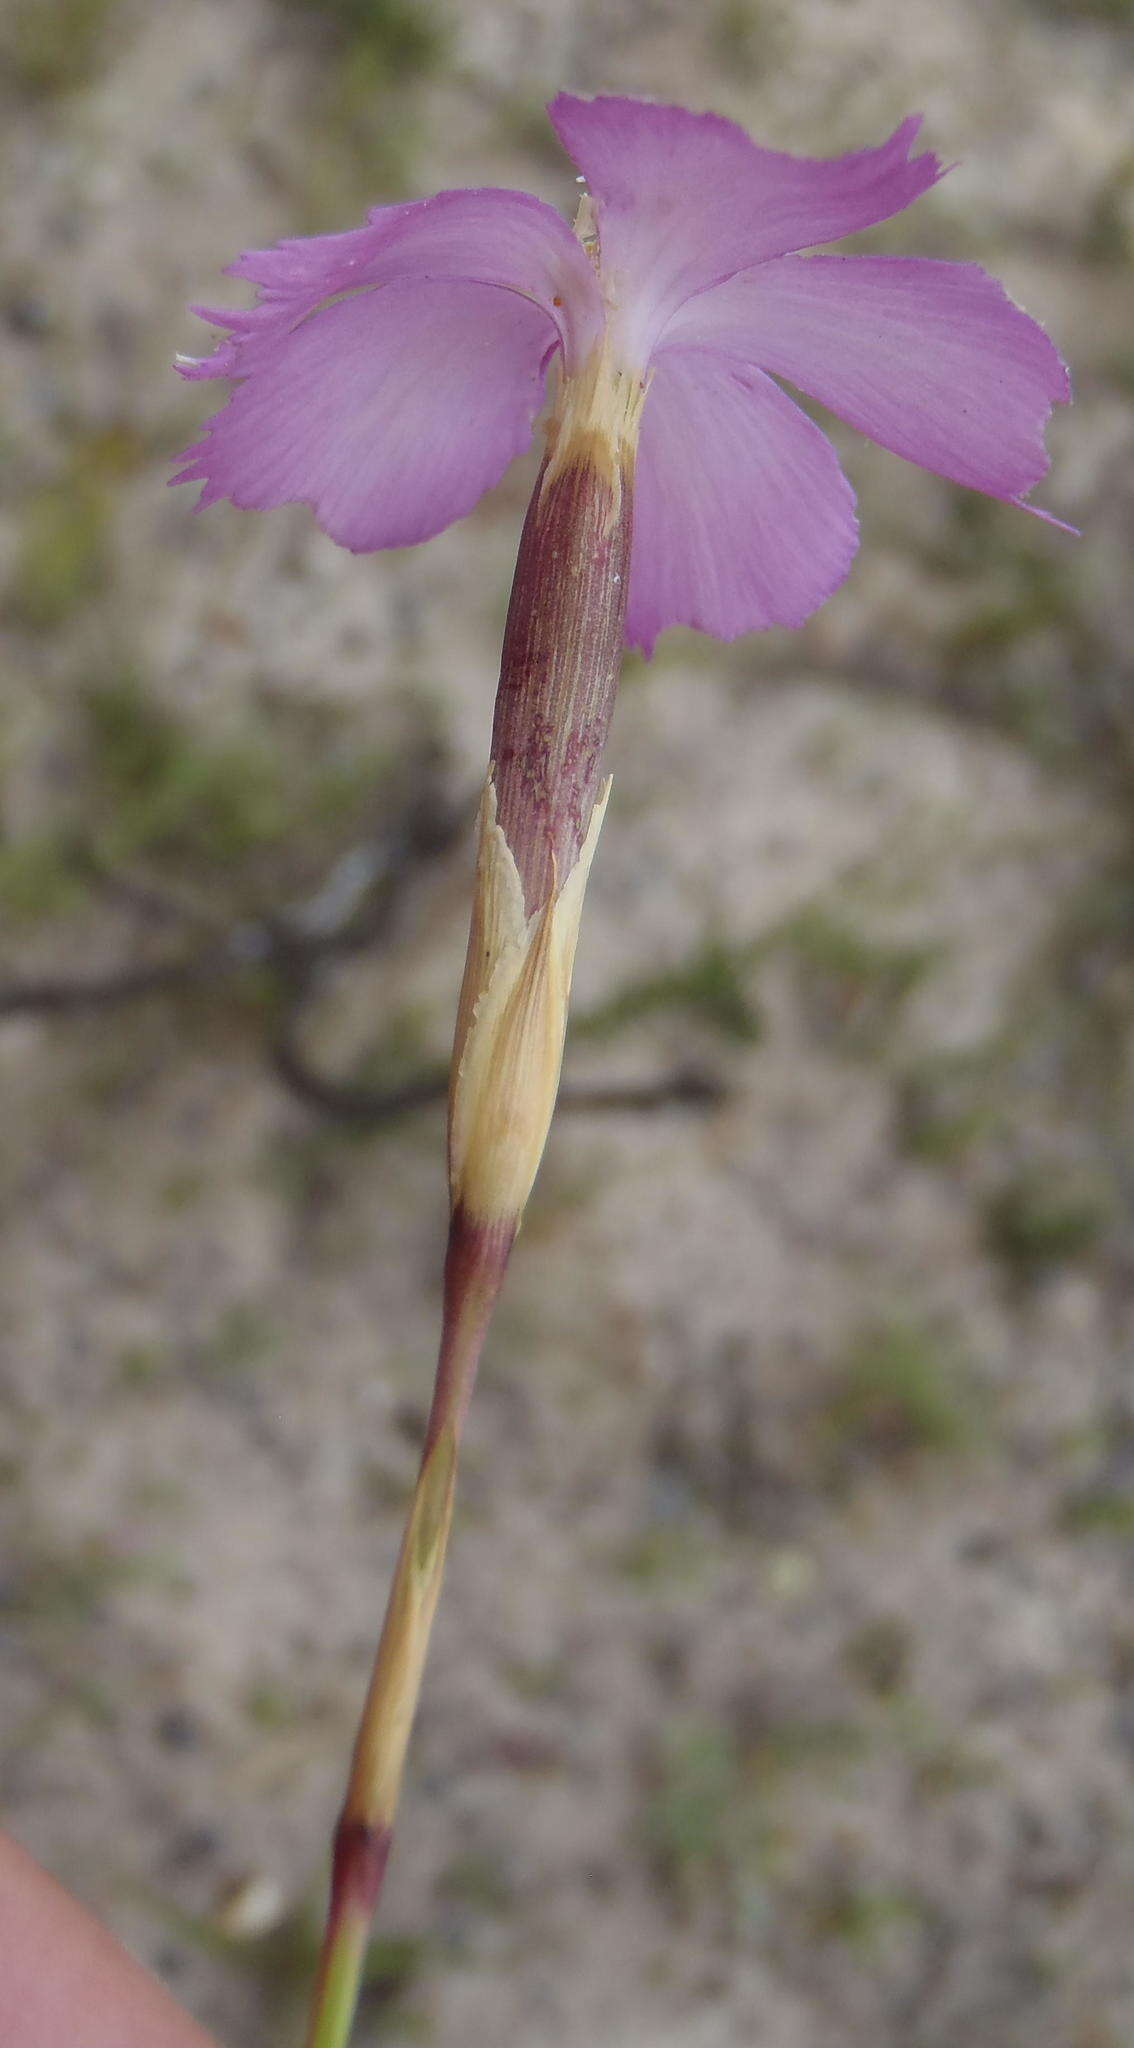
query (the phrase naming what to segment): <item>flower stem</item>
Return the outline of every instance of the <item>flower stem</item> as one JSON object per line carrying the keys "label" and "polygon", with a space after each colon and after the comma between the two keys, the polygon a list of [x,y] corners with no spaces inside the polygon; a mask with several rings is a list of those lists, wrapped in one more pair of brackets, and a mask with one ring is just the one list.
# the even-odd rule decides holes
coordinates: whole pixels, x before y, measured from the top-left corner
{"label": "flower stem", "polygon": [[573,956],[585,882],[605,802],[600,786],[602,752],[612,714],[622,643],[629,561],[634,436],[641,398],[595,359],[582,381],[565,385],[523,533],[508,618],[481,825],[472,925],[457,1021],[450,1094],[449,1155],[451,1210],[439,1360],[423,1452],[334,1840],[330,1902],[306,2048],[346,2048],[362,1980],[370,1925],[385,1874],[405,1760],[441,1583],[452,1516],[459,1445],[483,1342],[547,1134],[558,1085]]}
{"label": "flower stem", "polygon": [[484,1339],[515,1232],[476,1225],[458,1208],[452,1216],[446,1262],[443,1325],[437,1376],[420,1469],[397,1562],[334,1843],[330,1901],[308,2035],[308,2048],[345,2048],[356,2007],[371,1922],[385,1874],[406,1753],[444,1567],[454,1499],[458,1446]]}

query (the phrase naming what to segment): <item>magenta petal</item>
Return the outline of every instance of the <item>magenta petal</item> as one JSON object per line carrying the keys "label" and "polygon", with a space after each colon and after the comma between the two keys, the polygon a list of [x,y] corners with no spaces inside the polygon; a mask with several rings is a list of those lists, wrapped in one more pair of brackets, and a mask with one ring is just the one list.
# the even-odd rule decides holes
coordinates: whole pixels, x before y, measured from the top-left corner
{"label": "magenta petal", "polygon": [[225,496],[246,509],[306,501],[330,537],[358,552],[425,540],[467,512],[528,444],[543,399],[544,363],[555,338],[549,319],[538,307],[510,291],[464,282],[414,280],[340,300],[292,329],[256,340],[254,367],[205,430],[176,481],[202,480],[201,506]]}
{"label": "magenta petal", "polygon": [[260,302],[251,312],[198,309],[206,319],[231,331],[210,359],[181,359],[178,366],[186,377],[245,375],[256,366],[258,350],[332,298],[409,278],[462,280],[502,287],[540,305],[557,328],[570,366],[583,359],[601,326],[601,301],[591,265],[566,222],[552,207],[526,193],[495,189],[451,190],[427,199],[373,210],[365,227],[343,233],[284,241],[270,249],[244,252],[229,268],[232,274],[257,284]]}
{"label": "magenta petal", "polygon": [[899,212],[937,179],[941,168],[932,154],[909,158],[920,118],[908,118],[882,146],[833,159],[812,159],[759,148],[735,123],[716,115],[610,96],[586,100],[560,93],[548,110],[562,142],[586,179],[596,204],[604,273],[630,322],[636,360],[653,346],[668,315],[688,297],[759,261],[844,236]]}
{"label": "magenta petal", "polygon": [[871,438],[915,463],[1000,498],[1017,501],[1048,469],[1043,432],[1052,405],[1070,397],[1066,368],[1041,327],[1010,301],[998,283],[976,265],[894,257],[788,256],[735,277],[683,309],[670,329],[674,340],[716,348],[786,378]]}
{"label": "magenta petal", "polygon": [[763,373],[704,350],[667,348],[659,355],[644,410],[636,480],[627,639],[648,653],[663,627],[684,622],[725,640],[774,624],[799,626],[844,579],[858,544],[853,495],[826,435]]}

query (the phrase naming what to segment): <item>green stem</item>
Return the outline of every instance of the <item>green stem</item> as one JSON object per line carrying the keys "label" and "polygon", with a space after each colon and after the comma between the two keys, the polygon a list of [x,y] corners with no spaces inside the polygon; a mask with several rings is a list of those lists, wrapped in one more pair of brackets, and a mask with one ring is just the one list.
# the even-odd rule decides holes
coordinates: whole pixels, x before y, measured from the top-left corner
{"label": "green stem", "polygon": [[368,1922],[344,1919],[333,1929],[329,1923],[314,2001],[307,2048],[346,2048],[356,2009],[369,1932]]}

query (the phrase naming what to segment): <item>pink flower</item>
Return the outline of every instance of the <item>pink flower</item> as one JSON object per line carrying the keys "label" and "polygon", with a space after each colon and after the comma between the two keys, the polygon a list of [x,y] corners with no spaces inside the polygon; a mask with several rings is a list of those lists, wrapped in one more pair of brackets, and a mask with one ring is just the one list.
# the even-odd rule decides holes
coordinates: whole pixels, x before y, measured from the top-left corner
{"label": "pink flower", "polygon": [[979,266],[928,259],[797,254],[897,214],[943,175],[933,154],[909,155],[920,120],[908,118],[881,147],[825,161],[764,150],[725,118],[622,98],[557,96],[549,116],[592,194],[593,228],[580,241],[555,209],[522,192],[473,188],[372,211],[367,227],[243,254],[230,268],[260,291],[253,311],[198,311],[229,334],[207,360],[180,359],[183,375],[239,380],[175,479],[203,481],[202,505],[226,496],[243,508],[306,501],[329,536],[357,552],[423,541],[466,513],[530,442],[552,364],[570,381],[600,352],[614,380],[648,389],[640,426],[626,639],[649,652],[663,627],[684,622],[726,639],[773,624],[798,625],[845,579],[858,542],[853,496],[829,440],[775,381],[785,379],[897,454],[992,496],[1018,505],[1048,467],[1042,432],[1052,404],[1069,398],[1067,371],[1044,333]]}

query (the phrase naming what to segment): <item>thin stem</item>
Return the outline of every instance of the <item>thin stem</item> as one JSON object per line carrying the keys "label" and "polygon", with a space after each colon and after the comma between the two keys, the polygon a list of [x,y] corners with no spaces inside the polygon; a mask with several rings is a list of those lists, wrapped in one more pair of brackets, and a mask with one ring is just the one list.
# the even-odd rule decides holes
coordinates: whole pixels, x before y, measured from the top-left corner
{"label": "thin stem", "polygon": [[385,1874],[409,1738],[442,1579],[454,1501],[458,1448],[484,1339],[515,1234],[513,1228],[487,1227],[471,1222],[459,1207],[452,1217],[446,1261],[444,1315],[438,1369],[420,1469],[400,1549],[334,1843],[331,1894],[306,2048],[346,2048],[357,2003],[370,1927]]}

